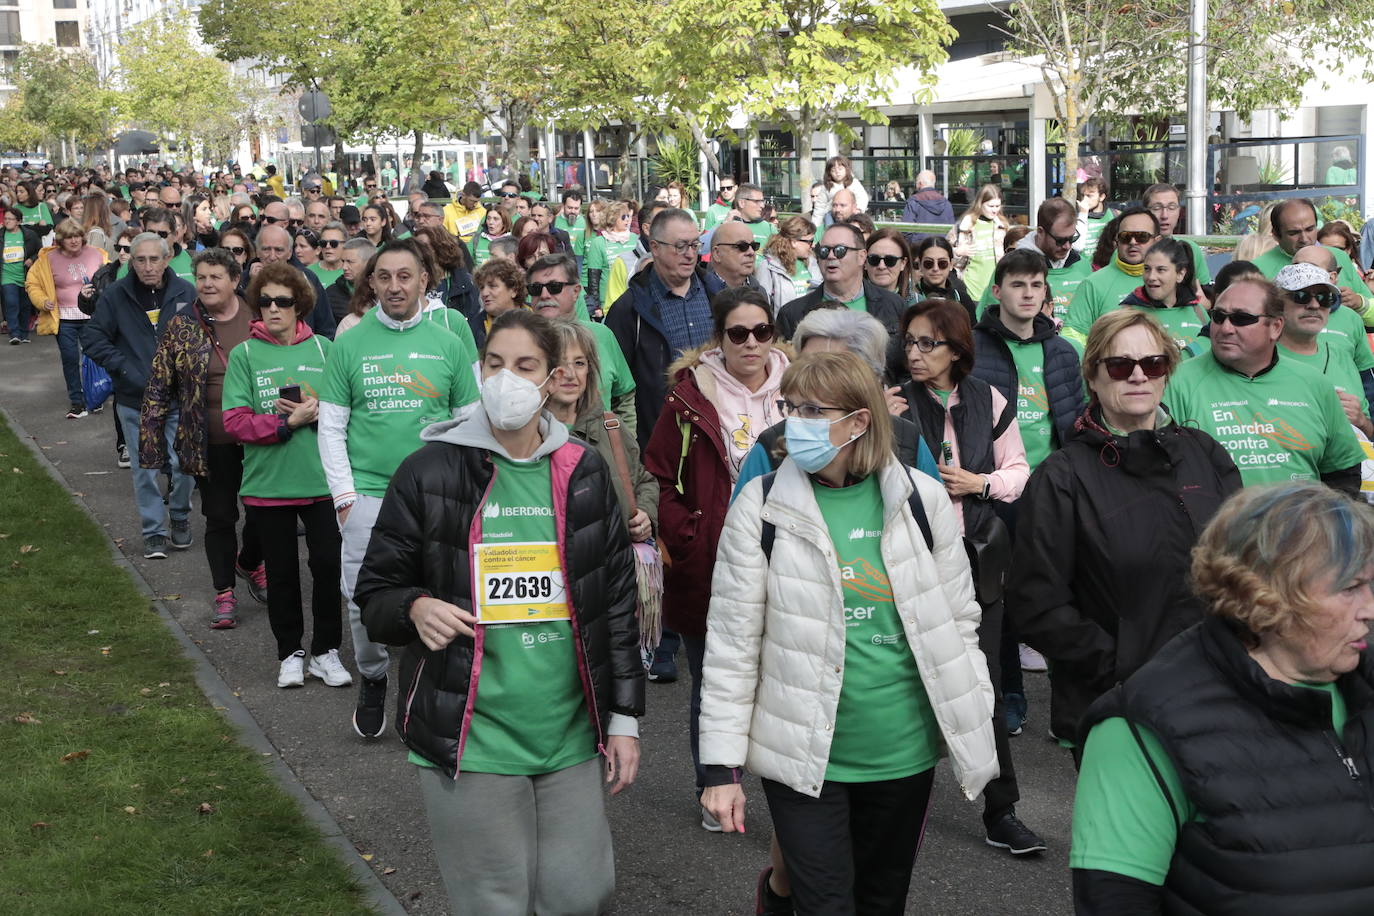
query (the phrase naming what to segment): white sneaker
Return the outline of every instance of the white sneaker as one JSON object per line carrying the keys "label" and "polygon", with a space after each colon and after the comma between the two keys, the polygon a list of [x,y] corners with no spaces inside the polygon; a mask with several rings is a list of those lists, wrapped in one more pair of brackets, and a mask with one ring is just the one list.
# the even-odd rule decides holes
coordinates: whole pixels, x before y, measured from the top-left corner
{"label": "white sneaker", "polygon": [[1024,644],[1019,644],[1019,659],[1022,670],[1026,672],[1041,673],[1048,671],[1048,665],[1043,655],[1037,651]]}
{"label": "white sneaker", "polygon": [[322,679],[327,686],[336,687],[343,687],[350,686],[353,682],[351,675],[340,661],[337,650],[330,650],[323,654],[311,657],[309,661],[308,672],[311,676]]}
{"label": "white sneaker", "polygon": [[702,828],[708,832],[717,833],[723,832],[723,828],[717,819],[703,806],[701,812],[702,817],[701,824]]}
{"label": "white sneaker", "polygon": [[278,688],[285,688],[302,687],[304,683],[304,674],[305,654],[303,650],[298,650],[281,661],[277,683]]}

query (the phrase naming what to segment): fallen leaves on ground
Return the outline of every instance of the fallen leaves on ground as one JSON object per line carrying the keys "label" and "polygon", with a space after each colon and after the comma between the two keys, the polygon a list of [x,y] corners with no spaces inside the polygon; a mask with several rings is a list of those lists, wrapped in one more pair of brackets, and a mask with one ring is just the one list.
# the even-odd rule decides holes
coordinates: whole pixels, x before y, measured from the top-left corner
{"label": "fallen leaves on ground", "polygon": [[215,809],[213,805],[207,802],[202,802],[197,807],[198,814],[203,815],[209,815],[215,813]]}
{"label": "fallen leaves on ground", "polygon": [[14,721],[19,724],[28,725],[34,725],[41,724],[41,720],[35,717],[32,713],[25,712],[19,714],[14,717]]}
{"label": "fallen leaves on ground", "polygon": [[59,761],[64,763],[73,761],[86,759],[91,753],[90,748],[77,751],[71,752],[62,756]]}

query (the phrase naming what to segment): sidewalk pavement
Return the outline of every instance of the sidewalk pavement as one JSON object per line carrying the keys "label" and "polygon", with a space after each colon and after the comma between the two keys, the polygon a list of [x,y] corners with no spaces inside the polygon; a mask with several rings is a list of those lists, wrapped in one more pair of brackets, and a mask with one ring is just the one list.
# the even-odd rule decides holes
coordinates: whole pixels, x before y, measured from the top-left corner
{"label": "sidewalk pavement", "polygon": [[[417,779],[390,721],[383,739],[367,743],[353,732],[350,721],[357,688],[334,689],[308,678],[306,688],[286,691],[275,687],[277,661],[264,607],[239,588],[239,625],[235,630],[210,631],[212,591],[204,556],[198,498],[193,505],[194,546],[165,560],[144,560],[128,472],[115,467],[113,408],[80,420],[69,420],[55,339],[43,336],[27,346],[0,349],[0,402],[20,438],[30,438],[75,496],[103,526],[170,615],[170,625],[199,650],[260,731],[260,735],[224,701],[230,719],[245,725],[243,741],[254,747],[264,738],[278,755],[277,776],[317,800],[324,811],[315,819],[329,835],[331,818],[365,864],[409,914],[450,913],[431,849]],[[715,836],[700,829],[686,736],[688,689],[685,659],[679,658],[682,678],[674,684],[649,684],[649,712],[641,724],[643,756],[636,786],[607,802],[618,862],[615,913],[625,916],[719,915],[752,913],[754,878],[767,861],[771,826],[757,780],[748,780],[745,836]],[[1032,716],[1024,736],[1012,741],[1023,798],[1017,813],[1052,846],[1047,855],[1017,860],[982,843],[980,803],[964,803],[946,763],[937,772],[935,798],[906,911],[947,916],[1002,914],[1058,916],[1072,908],[1067,857],[1074,773],[1066,755],[1045,738],[1049,690],[1043,676],[1027,677]],[[347,634],[341,656],[357,678]],[[308,582],[302,546],[302,581]]]}

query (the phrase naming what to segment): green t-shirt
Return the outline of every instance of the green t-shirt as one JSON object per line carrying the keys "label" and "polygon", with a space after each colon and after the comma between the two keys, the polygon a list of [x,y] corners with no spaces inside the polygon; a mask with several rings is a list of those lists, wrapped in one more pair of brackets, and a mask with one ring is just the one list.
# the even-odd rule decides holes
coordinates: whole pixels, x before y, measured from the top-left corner
{"label": "green t-shirt", "polygon": [[1245,485],[1293,480],[1317,480],[1321,476],[1358,465],[1365,457],[1330,382],[1315,370],[1280,355],[1276,365],[1252,379],[1224,367],[1210,354],[1183,362],[1168,381],[1163,400],[1176,422],[1192,422],[1226,448],[1239,470]]}
{"label": "green t-shirt", "polygon": [[489,249],[491,241],[484,232],[478,232],[473,239],[472,250],[474,265],[474,272],[491,258]]}
{"label": "green t-shirt", "polygon": [[[1150,759],[1141,751],[1124,718],[1114,717],[1097,724],[1088,735],[1077,783],[1072,820],[1070,868],[1109,871],[1161,887],[1165,882],[1178,840],[1178,828],[1171,808],[1149,764],[1153,761],[1184,823],[1202,819],[1194,804],[1184,793],[1182,781],[1157,736],[1147,728],[1137,727]],[[1330,694],[1334,729],[1341,734],[1347,719],[1346,703],[1334,684],[1304,685]]]}
{"label": "green t-shirt", "polygon": [[[568,619],[533,623],[485,624],[480,672],[471,723],[461,754],[460,765],[464,771],[519,775],[539,775],[563,769],[596,757],[597,742],[580,681],[573,629]],[[481,514],[481,542],[553,544],[556,540],[549,461],[515,462],[493,454],[494,478]]]}
{"label": "green t-shirt", "polygon": [[1198,309],[1190,305],[1167,307],[1145,307],[1137,305],[1133,307],[1154,317],[1174,340],[1177,346],[1182,350],[1190,345],[1194,345],[1194,350],[1210,348],[1210,339],[1197,337],[1204,325],[1203,319],[1199,317]]}
{"label": "green t-shirt", "polygon": [[444,306],[426,309],[425,314],[427,320],[448,330],[458,339],[462,359],[470,366],[478,361],[477,350],[470,326],[465,316],[456,310]]}
{"label": "green t-shirt", "polygon": [[[1070,265],[1060,268],[1050,268],[1047,273],[1047,281],[1053,301],[1053,317],[1062,324],[1067,320],[1070,301],[1080,285],[1093,273],[1090,262],[1082,257]],[[978,302],[977,314],[980,319],[988,306],[996,301],[993,291],[993,284],[989,282]]]}
{"label": "green t-shirt", "polygon": [[588,318],[582,318],[581,321],[591,332],[596,341],[600,372],[599,383],[605,410],[610,410],[612,399],[622,397],[633,392],[636,387],[636,382],[615,336],[613,331],[602,323],[592,321]]}
{"label": "green t-shirt", "polygon": [[1018,382],[1016,409],[1016,420],[1022,439],[1029,467],[1034,470],[1052,451],[1052,422],[1049,414],[1048,397],[1044,379],[1044,346],[1039,341],[1007,341],[1017,370]]}
{"label": "green t-shirt", "polygon": [[30,226],[53,226],[55,221],[48,205],[44,201],[32,206],[17,205],[13,206],[21,215],[21,225]]}
{"label": "green t-shirt", "polygon": [[1342,349],[1346,349],[1357,371],[1361,372],[1374,368],[1374,352],[1371,351],[1363,320],[1354,310],[1342,306],[1332,312],[1320,339],[1328,340]]}
{"label": "green t-shirt", "polygon": [[710,204],[705,213],[703,225],[703,230],[708,231],[722,223],[733,207],[733,204],[723,203],[718,202]]}
{"label": "green t-shirt", "polygon": [[[603,309],[611,305],[607,300],[611,274],[611,265],[615,259],[631,255],[641,240],[632,232],[624,242],[617,242],[600,233],[591,237],[587,243],[585,266],[587,270],[601,270],[599,292],[599,296]],[[633,262],[627,261],[627,276],[634,276]]]}
{"label": "green t-shirt", "polygon": [[1191,250],[1197,284],[1209,284],[1213,279],[1207,264],[1205,253],[1197,243],[1190,240],[1181,239]]}
{"label": "green t-shirt", "polygon": [[572,249],[572,253],[577,257],[586,257],[586,218],[579,215],[571,225],[567,222],[561,210],[554,218],[553,227],[562,230],[568,234]]}
{"label": "green t-shirt", "polygon": [[1084,255],[1084,259],[1090,262],[1102,232],[1115,216],[1115,212],[1105,207],[1100,214],[1085,214],[1084,223],[1085,228],[1082,235],[1081,244],[1081,250]]}
{"label": "green t-shirt", "polygon": [[1091,274],[1079,284],[1070,301],[1064,327],[1064,336],[1076,336],[1080,342],[1085,341],[1092,325],[1097,318],[1118,307],[1131,292],[1142,284],[1142,276],[1133,276],[1122,271],[1113,257],[1112,262]]}
{"label": "green t-shirt", "polygon": [[994,277],[997,258],[996,247],[997,224],[989,220],[978,219],[973,222],[972,233],[973,253],[968,264],[961,274],[969,295],[976,301],[981,298],[984,290],[991,285]]}
{"label": "green t-shirt", "polygon": [[753,236],[754,240],[758,242],[760,246],[760,258],[764,248],[771,237],[777,233],[777,228],[771,223],[762,219],[756,222],[752,222],[745,221],[744,223],[750,230]]}
{"label": "green t-shirt", "polygon": [[884,518],[884,502],[875,474],[852,486],[836,489],[813,483],[816,500],[836,550],[844,604],[845,640],[844,671],[825,780],[845,782],[868,782],[906,777],[929,769],[938,761],[941,734],[897,610],[880,544]]}
{"label": "green t-shirt", "polygon": [[[298,344],[282,346],[251,338],[231,350],[225,376],[222,401],[224,411],[247,406],[258,414],[278,414],[275,404],[282,386],[299,385],[303,396],[318,398],[332,341],[315,335]],[[320,459],[316,429],[309,425],[297,428],[286,442],[269,445],[244,445],[243,474],[239,495],[267,499],[292,499],[328,496],[330,492]]]}
{"label": "green t-shirt", "polygon": [[319,400],[351,409],[346,443],[357,492],[382,497],[399,463],[420,446],[419,433],[430,423],[451,419],[453,411],[479,398],[470,356],[464,353],[458,337],[429,320],[398,331],[382,323],[375,309],[334,343]]}
{"label": "green t-shirt", "polygon": [[[1353,263],[1345,251],[1328,246],[1323,246],[1334,255],[1338,270],[1337,285],[1351,289],[1361,297],[1364,305],[1358,318],[1365,324],[1374,325],[1374,310],[1370,306],[1372,298],[1358,268]],[[1292,262],[1292,256],[1283,251],[1282,247],[1275,246],[1252,260],[1255,265],[1267,279],[1273,280],[1278,271]],[[1333,320],[1338,312],[1346,309],[1342,308],[1333,313]]]}
{"label": "green t-shirt", "polygon": [[4,233],[3,244],[3,266],[0,270],[0,283],[7,285],[23,285],[25,280],[24,251],[24,234],[20,231]]}
{"label": "green t-shirt", "polygon": [[335,270],[330,270],[324,267],[323,262],[317,262],[314,264],[309,265],[306,269],[315,275],[326,289],[343,275],[343,271],[342,267]]}
{"label": "green t-shirt", "polygon": [[168,265],[176,276],[189,282],[194,285],[195,280],[193,262],[191,253],[186,249],[182,249],[180,253],[170,259]]}
{"label": "green t-shirt", "polygon": [[382,188],[390,190],[395,188],[398,176],[396,170],[391,168],[382,168],[380,175]]}
{"label": "green t-shirt", "polygon": [[1322,374],[1336,390],[1356,396],[1360,400],[1361,411],[1367,414],[1369,408],[1359,376],[1349,355],[1341,345],[1340,338],[1328,338],[1317,335],[1317,351],[1313,354],[1298,354],[1279,342],[1278,346],[1282,359],[1289,359],[1305,365]]}
{"label": "green t-shirt", "polygon": [[798,259],[792,277],[794,283],[795,297],[801,298],[811,291],[811,275],[807,264]]}
{"label": "green t-shirt", "polygon": [[861,286],[860,291],[856,297],[845,302],[845,306],[850,309],[855,311],[867,313],[868,309],[866,295]]}

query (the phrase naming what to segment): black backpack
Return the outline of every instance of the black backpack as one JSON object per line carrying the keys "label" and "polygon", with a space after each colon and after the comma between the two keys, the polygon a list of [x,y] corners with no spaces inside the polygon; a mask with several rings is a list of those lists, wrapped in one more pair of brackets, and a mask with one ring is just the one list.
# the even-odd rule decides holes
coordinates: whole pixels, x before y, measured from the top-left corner
{"label": "black backpack", "polygon": [[[913,489],[908,500],[908,505],[916,522],[921,530],[928,549],[933,551],[933,535],[917,489],[913,481]],[[765,520],[762,525],[760,542],[767,560],[771,563],[771,557],[776,534],[776,526]],[[766,500],[776,479],[776,470],[762,476],[762,502]]]}

